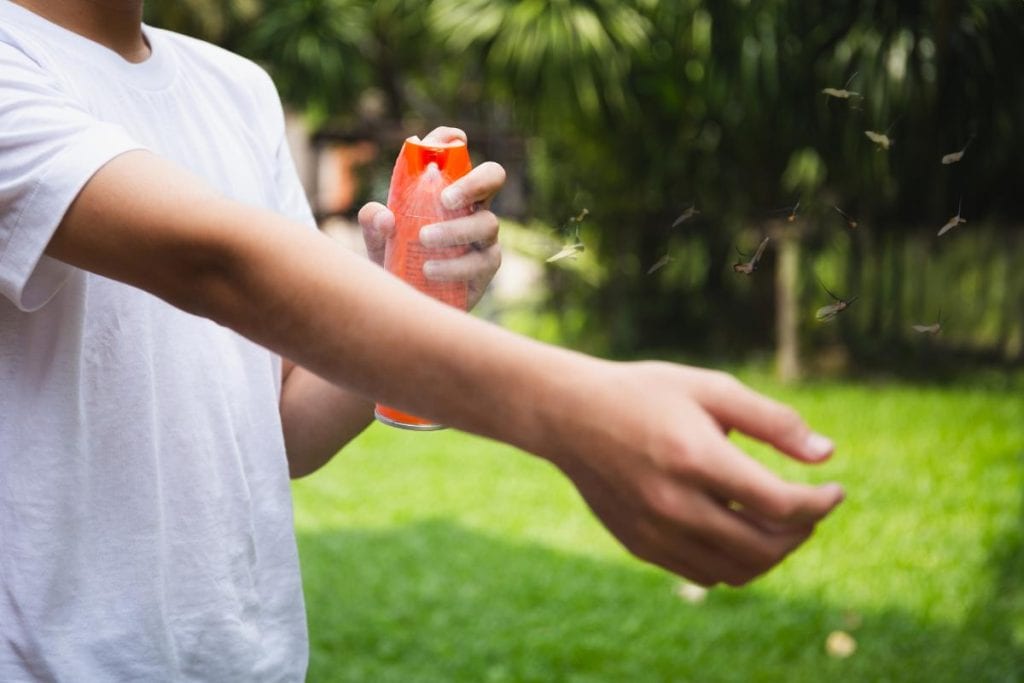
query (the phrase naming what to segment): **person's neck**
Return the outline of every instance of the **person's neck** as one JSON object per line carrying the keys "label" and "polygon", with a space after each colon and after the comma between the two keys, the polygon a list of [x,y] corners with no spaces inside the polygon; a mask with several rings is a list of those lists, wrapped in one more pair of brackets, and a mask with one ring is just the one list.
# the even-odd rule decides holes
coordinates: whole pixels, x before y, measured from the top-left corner
{"label": "person's neck", "polygon": [[66,0],[59,2],[49,2],[45,0],[11,0],[17,4],[50,21],[106,47],[120,55],[129,62],[138,63],[146,60],[151,53],[142,31],[143,0]]}

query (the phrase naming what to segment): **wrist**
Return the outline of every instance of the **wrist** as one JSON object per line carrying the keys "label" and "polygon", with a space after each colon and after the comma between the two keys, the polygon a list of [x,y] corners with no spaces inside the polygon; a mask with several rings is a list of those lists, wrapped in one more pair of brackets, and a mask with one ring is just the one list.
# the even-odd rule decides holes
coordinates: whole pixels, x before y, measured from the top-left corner
{"label": "wrist", "polygon": [[499,426],[505,430],[498,438],[547,460],[561,469],[571,465],[570,461],[580,452],[580,440],[589,440],[594,430],[596,415],[609,392],[606,384],[601,380],[612,363],[559,347],[537,344],[540,348],[530,355],[530,362],[510,371],[517,390],[504,392],[505,399],[511,404],[499,413],[516,417]]}

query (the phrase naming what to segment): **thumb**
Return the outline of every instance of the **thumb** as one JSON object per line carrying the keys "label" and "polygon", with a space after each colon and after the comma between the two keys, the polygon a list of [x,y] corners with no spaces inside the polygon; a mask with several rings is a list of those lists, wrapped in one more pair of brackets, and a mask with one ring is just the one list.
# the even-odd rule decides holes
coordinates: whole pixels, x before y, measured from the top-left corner
{"label": "thumb", "polygon": [[362,234],[369,258],[382,266],[387,240],[394,234],[395,222],[393,213],[385,206],[377,202],[371,202],[361,208],[358,215],[358,220],[362,229]]}

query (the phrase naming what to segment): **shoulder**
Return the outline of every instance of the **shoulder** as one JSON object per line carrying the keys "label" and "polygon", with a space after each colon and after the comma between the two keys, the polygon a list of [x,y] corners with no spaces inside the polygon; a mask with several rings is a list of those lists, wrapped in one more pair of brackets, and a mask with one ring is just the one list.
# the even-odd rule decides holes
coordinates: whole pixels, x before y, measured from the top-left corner
{"label": "shoulder", "polygon": [[46,49],[30,32],[16,30],[17,27],[0,23],[0,62],[5,66],[0,71],[1,75],[9,75],[8,69],[14,68],[20,71],[27,69],[38,70],[40,73],[46,62]]}
{"label": "shoulder", "polygon": [[265,104],[269,101],[276,102],[278,98],[277,91],[270,76],[261,66],[249,59],[213,44],[190,36],[162,29],[146,26],[147,34],[171,47],[185,68],[194,73],[202,73],[205,77],[217,80],[228,91],[239,91],[234,94],[252,96],[257,98],[259,104]]}

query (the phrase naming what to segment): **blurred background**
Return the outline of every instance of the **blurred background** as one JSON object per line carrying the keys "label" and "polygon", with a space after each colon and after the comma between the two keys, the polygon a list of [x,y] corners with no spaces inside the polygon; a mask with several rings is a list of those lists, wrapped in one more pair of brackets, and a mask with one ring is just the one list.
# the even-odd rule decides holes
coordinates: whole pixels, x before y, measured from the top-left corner
{"label": "blurred background", "polygon": [[[787,1],[424,0],[186,0],[146,3],[149,22],[200,36],[260,62],[272,75],[291,114],[299,168],[320,218],[351,218],[365,200],[385,198],[390,168],[402,139],[445,123],[466,129],[475,158],[501,162],[511,175],[495,207],[508,224],[506,250],[541,262],[571,236],[568,219],[588,209],[580,236],[587,249],[578,259],[516,272],[543,282],[542,301],[562,339],[591,351],[610,354],[695,353],[738,359],[777,353],[782,376],[873,367],[932,375],[977,363],[1021,365],[1024,354],[1024,256],[1024,77],[1024,4],[1016,0],[800,3]],[[822,284],[839,296],[858,300],[831,325],[816,325],[813,311],[831,301]],[[757,247],[763,235],[773,237],[753,277],[737,276],[730,266]],[[942,312],[942,335],[924,342],[911,325],[937,323]],[[938,240],[936,233],[959,210],[967,222]],[[886,134],[894,143],[885,151],[864,135],[869,130]],[[675,220],[691,205],[701,213],[673,227]],[[825,87],[857,93],[846,99],[825,95]],[[943,165],[941,158],[967,147],[959,162]],[[667,265],[647,273],[666,254]]]}
{"label": "blurred background", "polygon": [[[297,166],[323,229],[360,247],[352,218],[364,201],[385,199],[392,163],[404,138],[446,124],[466,129],[474,159],[501,162],[510,176],[494,207],[502,219],[503,269],[476,313],[535,337],[615,358],[658,357],[728,368],[756,387],[795,405],[841,447],[834,462],[808,473],[747,442],[743,445],[791,479],[844,481],[850,497],[805,550],[752,587],[687,598],[686,585],[630,559],[599,529],[555,472],[528,458],[507,458],[509,449],[458,434],[409,435],[375,426],[323,472],[296,484],[296,506],[313,641],[311,680],[476,681],[1024,681],[1024,398],[1024,4],[1019,0],[828,1],[674,0],[149,0],[147,22],[207,39],[259,62],[271,73],[285,103]],[[767,244],[752,273],[737,272],[767,236]],[[577,240],[586,248],[574,258],[547,260]]]}

